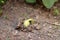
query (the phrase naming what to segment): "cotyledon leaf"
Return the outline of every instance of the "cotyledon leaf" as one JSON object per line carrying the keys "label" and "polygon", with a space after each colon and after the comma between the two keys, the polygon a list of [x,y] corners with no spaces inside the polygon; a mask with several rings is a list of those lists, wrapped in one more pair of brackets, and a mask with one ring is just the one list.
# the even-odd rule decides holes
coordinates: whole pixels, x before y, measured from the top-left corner
{"label": "cotyledon leaf", "polygon": [[23,25],[25,26],[23,27],[28,27],[29,25],[34,23],[34,19],[27,19],[28,20],[25,20]]}

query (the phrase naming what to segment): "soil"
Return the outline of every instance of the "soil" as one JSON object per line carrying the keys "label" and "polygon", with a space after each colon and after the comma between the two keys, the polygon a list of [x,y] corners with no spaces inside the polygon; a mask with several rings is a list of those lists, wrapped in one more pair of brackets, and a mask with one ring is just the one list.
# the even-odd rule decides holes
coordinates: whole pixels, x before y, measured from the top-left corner
{"label": "soil", "polygon": [[[54,16],[52,15],[53,14],[53,11],[50,11],[45,8],[43,8],[43,5],[36,4],[36,5],[30,5],[25,3],[20,3],[20,2],[8,2],[2,7],[3,8],[3,15],[0,17],[0,40],[60,40],[60,15],[57,16]],[[21,21],[24,21],[25,19],[32,18],[35,19],[36,22],[35,24],[32,24],[33,27],[36,27],[36,29],[35,28],[30,29],[30,30],[32,30],[32,31],[28,31],[29,30],[29,27],[28,30],[24,31],[21,30],[21,29],[18,30],[15,29],[17,27],[18,23],[21,23]],[[57,7],[60,10],[60,3],[58,2],[58,3],[56,3],[53,7]],[[23,25],[20,25],[21,28]],[[52,10],[53,8],[50,9]],[[24,20],[23,20],[24,19]],[[29,26],[30,27],[30,26]],[[24,29],[23,29],[24,30]]]}

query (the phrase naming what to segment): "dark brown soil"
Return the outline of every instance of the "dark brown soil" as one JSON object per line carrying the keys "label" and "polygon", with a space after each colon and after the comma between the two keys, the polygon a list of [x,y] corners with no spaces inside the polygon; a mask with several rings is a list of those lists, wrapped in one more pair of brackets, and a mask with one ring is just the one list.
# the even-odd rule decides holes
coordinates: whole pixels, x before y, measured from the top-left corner
{"label": "dark brown soil", "polygon": [[[34,6],[23,3],[16,3],[18,2],[12,3],[14,2],[10,3],[12,2],[7,2],[6,5],[3,6],[3,14],[0,18],[0,40],[60,40],[60,15],[56,16],[53,16],[52,13],[54,12],[50,11],[49,11],[42,7],[44,6],[40,5],[40,6],[37,4]],[[20,24],[22,20],[23,21],[22,19],[28,19],[26,18],[31,18],[35,19],[36,23],[32,26],[38,28],[36,29],[32,29],[32,31],[30,32],[27,30],[25,30],[29,32],[20,31],[16,30],[15,29],[20,21]],[[57,7],[60,11],[60,3],[55,3],[57,4],[52,7]],[[19,25],[22,26],[24,25]],[[52,8],[51,7],[51,9],[52,9]],[[20,19],[20,20],[19,21],[19,19]],[[37,29],[38,29],[38,30],[37,31]]]}

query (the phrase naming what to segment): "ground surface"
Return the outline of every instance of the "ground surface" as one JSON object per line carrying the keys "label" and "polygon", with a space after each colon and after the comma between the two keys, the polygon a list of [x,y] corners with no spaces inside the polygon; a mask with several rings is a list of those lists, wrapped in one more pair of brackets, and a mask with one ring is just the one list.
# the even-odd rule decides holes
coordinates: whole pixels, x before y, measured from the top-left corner
{"label": "ground surface", "polygon": [[[60,40],[60,16],[58,15],[59,16],[55,16],[51,15],[51,12],[47,11],[46,10],[41,8],[42,7],[35,6],[33,7],[29,5],[22,3],[24,4],[20,3],[13,3],[15,4],[11,3],[6,3],[8,4],[4,5],[3,10],[3,14],[1,18],[0,16],[0,40]],[[25,19],[30,18],[31,18],[35,19],[37,23],[33,26],[35,26],[41,28],[38,30],[34,30],[33,28],[32,32],[26,32],[15,30],[16,25],[17,27],[18,22],[22,20],[23,19],[19,20],[21,18],[27,18]],[[56,8],[57,6],[60,10],[60,2],[59,4],[58,2]],[[7,20],[6,18],[7,15]],[[22,26],[24,25],[19,25]]]}

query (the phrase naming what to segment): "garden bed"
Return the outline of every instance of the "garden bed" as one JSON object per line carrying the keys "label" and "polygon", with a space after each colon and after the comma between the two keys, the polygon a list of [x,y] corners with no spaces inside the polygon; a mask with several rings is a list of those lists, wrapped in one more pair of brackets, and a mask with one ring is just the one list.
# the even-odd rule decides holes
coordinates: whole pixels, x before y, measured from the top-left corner
{"label": "garden bed", "polygon": [[[35,4],[37,5],[31,5],[24,3],[26,2],[21,3],[23,2],[9,2],[11,1],[7,2],[2,8],[3,8],[3,14],[0,18],[0,40],[60,40],[60,15],[56,16],[51,15],[53,14],[53,11],[50,11],[53,10],[53,8],[51,8],[51,9],[49,12],[49,10],[43,7],[43,5]],[[17,30],[15,29],[20,21],[21,24],[21,21],[25,21],[22,19],[28,19],[26,18],[31,18],[35,19],[36,23],[32,26],[35,27],[37,27],[37,29],[30,29],[33,31],[27,31],[29,30],[23,31],[20,30],[22,29]],[[52,7],[56,7],[60,10],[60,3],[59,2],[57,3]],[[20,25],[20,27],[22,26],[24,25]]]}

